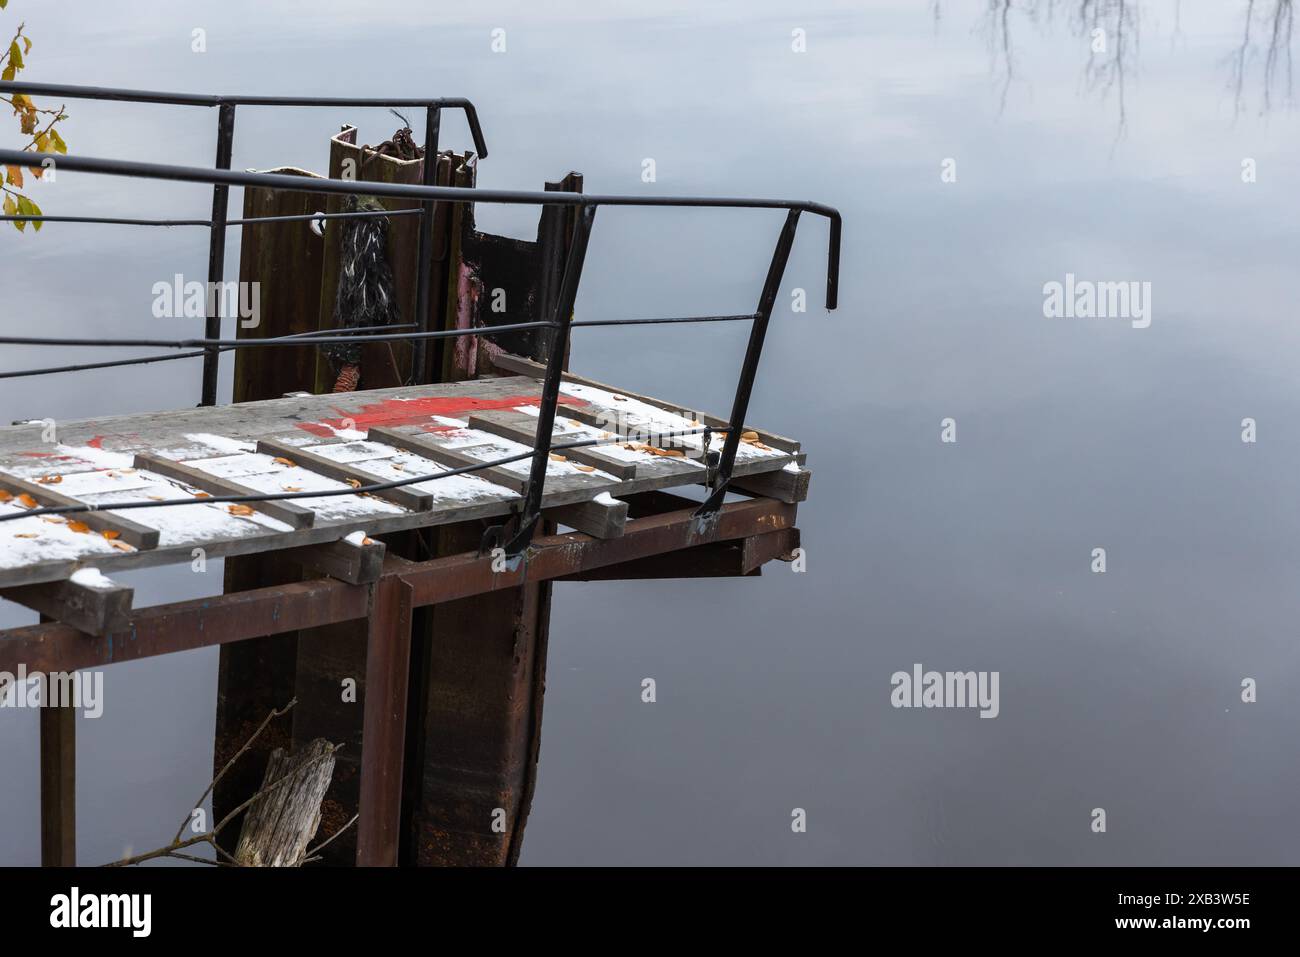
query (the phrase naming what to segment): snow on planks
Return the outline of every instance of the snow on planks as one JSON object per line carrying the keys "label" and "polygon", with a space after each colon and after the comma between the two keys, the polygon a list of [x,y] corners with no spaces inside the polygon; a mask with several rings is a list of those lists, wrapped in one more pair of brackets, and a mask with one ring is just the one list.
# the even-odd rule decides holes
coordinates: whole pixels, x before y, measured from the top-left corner
{"label": "snow on planks", "polygon": [[[242,506],[202,501],[216,495],[334,491],[444,471],[532,450],[541,388],[534,375],[511,377],[338,395],[304,396],[226,406],[59,423],[53,440],[41,422],[0,428],[0,516],[70,502],[93,504],[101,511],[72,516],[35,516],[0,522],[0,588],[62,580],[84,567],[117,570],[191,561],[197,547],[209,558],[335,542],[360,529],[372,534],[509,514],[519,508],[530,465],[527,460],[406,486],[393,494],[313,496]],[[588,514],[592,504],[619,505],[610,497],[702,482],[706,475],[700,437],[661,443],[681,454],[665,455],[636,440],[552,455],[542,504],[558,516]],[[700,422],[610,390],[565,381],[553,441],[559,443],[590,438],[618,439],[626,428],[657,433],[697,427]],[[783,478],[799,468],[791,451],[745,442],[737,459],[736,476],[764,473]],[[194,502],[114,511],[114,502],[179,500]],[[617,534],[622,524],[602,520],[594,534]]]}

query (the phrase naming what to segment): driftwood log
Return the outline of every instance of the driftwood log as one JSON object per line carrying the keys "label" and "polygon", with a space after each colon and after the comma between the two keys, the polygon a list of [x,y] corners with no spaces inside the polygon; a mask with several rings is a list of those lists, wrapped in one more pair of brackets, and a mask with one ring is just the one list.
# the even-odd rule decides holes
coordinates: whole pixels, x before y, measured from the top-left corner
{"label": "driftwood log", "polygon": [[243,866],[268,867],[295,867],[304,864],[309,843],[316,833],[321,821],[321,804],[333,776],[336,746],[318,737],[294,755],[287,755],[284,749],[276,748],[270,756],[259,797],[248,808],[234,855],[236,862]]}

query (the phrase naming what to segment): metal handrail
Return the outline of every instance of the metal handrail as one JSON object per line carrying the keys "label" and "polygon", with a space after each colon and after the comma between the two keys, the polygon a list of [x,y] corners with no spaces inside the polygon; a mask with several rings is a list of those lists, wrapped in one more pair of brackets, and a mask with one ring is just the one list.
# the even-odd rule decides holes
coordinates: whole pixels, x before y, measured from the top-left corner
{"label": "metal handrail", "polygon": [[[390,197],[421,202],[422,222],[418,255],[417,314],[422,331],[404,335],[417,347],[417,381],[422,377],[422,344],[427,339],[447,336],[495,334],[499,327],[427,332],[434,202],[519,204],[574,208],[578,210],[553,317],[529,325],[554,327],[542,388],[536,442],[522,508],[512,529],[499,528],[484,541],[501,541],[513,560],[523,555],[539,522],[546,472],[553,441],[553,427],[578,286],[596,211],[601,206],[785,209],[787,213],[754,315],[593,321],[581,325],[753,320],[727,428],[705,429],[704,453],[711,472],[711,492],[696,513],[702,523],[715,523],[729,484],[767,329],[802,212],[825,217],[829,223],[825,308],[837,308],[842,219],[836,208],[809,201],[708,197],[602,195],[566,192],[499,190],[432,185],[433,163],[425,162],[423,185],[288,176],[281,174],[229,170],[235,104],[288,106],[381,105],[419,105],[427,107],[426,156],[435,155],[441,106],[465,108],[475,131],[478,117],[467,100],[445,99],[393,101],[325,98],[214,97],[42,84],[0,83],[0,92],[19,92],[112,100],[216,106],[220,109],[217,162],[214,169],[65,155],[53,161],[62,169],[108,175],[212,184],[214,191],[209,282],[220,282],[223,276],[227,189],[231,186],[258,187],[272,190]],[[220,339],[220,315],[211,315],[204,340],[189,340],[187,344],[204,346],[204,404],[215,404],[216,361],[231,341]],[[32,165],[32,152],[0,149],[0,165]],[[712,430],[727,433],[721,456],[715,461],[706,441]],[[261,340],[264,345],[294,345],[298,343]],[[313,337],[313,344],[329,339]]]}
{"label": "metal handrail", "polygon": [[[425,111],[425,152],[434,160],[423,164],[423,185],[432,186],[435,182],[442,108],[464,110],[478,156],[486,159],[487,149],[475,107],[467,98],[427,98],[288,97],[203,95],[74,85],[0,81],[0,93],[217,108],[218,112],[215,168],[230,169],[237,105],[288,107],[423,107]],[[418,237],[416,288],[416,316],[422,325],[427,322],[430,306],[434,216],[433,200],[421,203],[421,221]],[[208,285],[221,281],[224,272],[225,240],[228,211],[228,185],[214,182],[209,248]],[[200,405],[216,405],[219,353],[211,348],[204,355]],[[417,381],[423,378],[426,365],[426,344],[422,341],[413,344],[414,367]],[[220,317],[215,308],[207,318],[205,336],[216,339],[220,332]]]}

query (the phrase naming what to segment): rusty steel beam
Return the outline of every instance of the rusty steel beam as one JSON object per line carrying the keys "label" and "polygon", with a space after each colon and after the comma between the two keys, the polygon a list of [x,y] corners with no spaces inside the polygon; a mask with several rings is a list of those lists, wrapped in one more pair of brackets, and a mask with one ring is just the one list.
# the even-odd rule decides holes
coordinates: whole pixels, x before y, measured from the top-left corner
{"label": "rusty steel beam", "polygon": [[402,786],[413,610],[411,586],[399,576],[387,576],[372,586],[366,637],[366,660],[359,811],[356,860],[358,866],[397,866],[400,837]]}
{"label": "rusty steel beam", "polygon": [[[127,629],[99,637],[88,636],[62,624],[39,624],[0,631],[0,671],[15,671],[21,662],[31,671],[74,670],[188,650],[368,617],[368,589],[329,579],[317,579],[136,610]],[[746,538],[794,528],[797,506],[768,499],[754,499],[724,505],[716,524],[702,528],[689,511],[680,510],[629,521],[624,537],[601,540],[576,532],[537,538],[525,562],[495,573],[491,556],[470,552],[401,566],[401,575],[413,588],[413,606],[423,606],[559,578],[583,571],[713,542]]]}
{"label": "rusty steel beam", "polygon": [[[40,749],[40,793],[41,861],[44,867],[72,867],[76,865],[76,711],[71,706],[51,707],[49,701],[43,701],[40,711],[39,733]],[[45,694],[51,693],[47,683]]]}
{"label": "rusty steel beam", "polygon": [[793,528],[736,540],[716,542],[668,553],[654,555],[614,565],[590,569],[561,577],[556,581],[598,581],[757,576],[768,561],[787,558],[800,544],[799,530]]}

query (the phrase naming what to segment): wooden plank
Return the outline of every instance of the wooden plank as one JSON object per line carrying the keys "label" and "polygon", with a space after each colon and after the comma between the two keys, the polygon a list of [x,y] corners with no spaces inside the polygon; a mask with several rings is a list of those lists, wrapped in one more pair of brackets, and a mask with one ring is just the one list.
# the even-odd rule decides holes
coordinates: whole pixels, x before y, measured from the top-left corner
{"label": "wooden plank", "polygon": [[342,581],[352,584],[367,584],[377,581],[383,572],[386,549],[385,543],[367,537],[362,544],[355,544],[345,539],[287,550],[283,554],[291,560]]}
{"label": "wooden plank", "polygon": [[622,536],[628,517],[628,504],[601,493],[607,499],[603,501],[600,496],[595,499],[545,510],[546,515],[560,524],[568,526],[597,538],[606,539]]}
{"label": "wooden plank", "polygon": [[[404,387],[346,394],[270,399],[217,408],[187,409],[60,423],[58,444],[44,441],[40,425],[0,427],[0,469],[34,486],[44,474],[62,474],[69,492],[91,474],[112,476],[115,468],[127,473],[136,453],[154,454],[178,463],[255,450],[258,440],[273,440],[295,448],[329,443],[349,429],[363,435],[368,428],[391,428],[408,447],[411,434],[438,441],[427,429],[447,428],[446,419],[495,412],[504,415],[521,406],[538,404],[540,388],[535,379],[505,376],[458,383]],[[374,536],[468,520],[506,516],[518,507],[519,482],[527,472],[508,469],[516,477],[508,491],[467,498],[439,495],[436,480],[417,488],[434,490],[436,505],[426,511],[406,511],[379,499],[361,499],[373,507],[363,512],[345,509],[346,497],[331,499],[335,506],[325,511],[312,504],[317,514],[313,527],[287,530],[271,526],[263,515],[218,524],[207,514],[202,522],[163,521],[138,515],[138,523],[156,524],[163,544],[140,551],[114,551],[96,535],[78,536],[81,541],[52,551],[28,542],[12,542],[15,533],[58,536],[57,525],[42,526],[37,519],[0,527],[0,588],[64,579],[83,565],[92,565],[107,573],[192,561],[192,548],[201,546],[211,560],[334,541],[360,526]],[[706,474],[697,461],[619,451],[636,466],[635,476],[621,481],[599,476],[575,482],[552,473],[543,505],[547,508],[588,500],[601,490],[620,498],[650,490],[700,484]],[[732,479],[781,468],[780,457],[744,455],[742,449]],[[95,492],[99,511],[85,514],[113,522],[112,497]],[[388,475],[379,462],[353,465]],[[481,431],[486,442],[509,443],[507,439]],[[228,478],[242,484],[254,483],[252,478],[232,473]],[[140,477],[120,473],[124,489]],[[186,514],[167,508],[159,518]],[[48,502],[52,487],[38,486]],[[189,505],[209,512],[217,506]],[[154,486],[170,480],[155,476]]]}
{"label": "wooden plank", "polygon": [[[150,453],[136,453],[135,466],[184,483],[214,495],[245,495],[258,494],[256,490],[236,482],[213,475],[193,466]],[[312,510],[292,502],[261,501],[248,503],[249,507],[271,518],[284,522],[294,528],[306,528],[314,524],[315,514]]]}
{"label": "wooden plank", "polygon": [[98,636],[125,629],[130,621],[133,603],[133,588],[101,578],[102,585],[86,584],[72,579],[5,589],[0,595],[87,634]]}
{"label": "wooden plank", "polygon": [[729,488],[759,497],[773,498],[786,503],[798,503],[807,499],[812,474],[811,470],[801,468],[797,473],[783,468],[775,471],[734,476],[729,484]]}
{"label": "wooden plank", "polygon": [[[367,440],[384,443],[399,448],[407,448],[424,457],[450,468],[458,468],[483,464],[481,460],[453,449],[449,449],[421,437],[386,428],[372,428],[367,435]],[[500,485],[522,495],[527,486],[527,478],[500,467],[486,467],[474,472],[496,485]]]}
{"label": "wooden plank", "polygon": [[[531,430],[517,413],[490,412],[472,415],[469,420],[469,428],[481,430],[531,446],[536,447],[536,419],[531,419],[533,426]],[[630,479],[636,477],[636,465],[601,452],[598,447],[588,449],[584,448],[565,449],[558,452],[570,460],[597,468],[620,479]],[[553,436],[553,441],[564,441]],[[564,414],[568,415],[570,410],[565,409]]]}
{"label": "wooden plank", "polygon": [[[728,419],[697,410],[677,406],[656,398],[621,389],[586,377],[565,372],[563,380],[623,395],[671,413],[693,418],[705,425],[727,427]],[[519,375],[525,375],[540,379],[544,377],[545,366],[527,358],[504,353],[497,353],[492,356],[492,362],[497,368]],[[794,453],[800,451],[801,446],[798,441],[777,434],[746,426],[748,430],[756,431],[763,443],[784,451]]]}
{"label": "wooden plank", "polygon": [[[326,477],[346,482],[355,481],[364,485],[377,484],[376,478],[371,474],[351,464],[338,462],[289,444],[273,440],[262,439],[257,442],[258,452],[289,459],[299,465]],[[432,493],[407,487],[399,487],[371,493],[376,496],[413,511],[422,511],[431,508],[434,502]]]}
{"label": "wooden plank", "polygon": [[[139,549],[152,549],[158,545],[159,531],[114,514],[102,511],[92,511],[77,514],[74,519],[99,532],[116,532],[120,540]],[[16,496],[26,494],[43,506],[58,507],[87,504],[76,499],[53,490],[50,486],[18,478],[8,474],[0,473],[0,488]]]}

